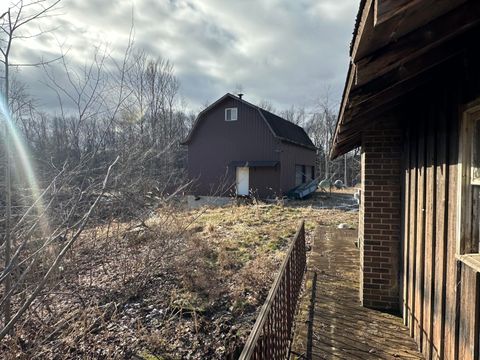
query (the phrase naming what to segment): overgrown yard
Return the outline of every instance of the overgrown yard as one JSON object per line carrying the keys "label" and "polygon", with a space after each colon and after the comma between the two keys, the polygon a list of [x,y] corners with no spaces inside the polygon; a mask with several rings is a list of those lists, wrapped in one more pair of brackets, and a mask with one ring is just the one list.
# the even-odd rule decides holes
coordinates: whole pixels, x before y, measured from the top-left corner
{"label": "overgrown yard", "polygon": [[1,352],[13,359],[70,358],[219,359],[237,356],[254,322],[288,246],[301,220],[305,219],[308,236],[318,223],[332,227],[344,222],[355,228],[358,214],[350,211],[319,208],[317,198],[308,202],[298,202],[285,205],[260,204],[232,206],[224,208],[187,210],[180,206],[162,206],[145,221],[118,222],[112,221],[85,232],[82,239],[69,254],[67,260],[42,297],[34,304],[23,322],[18,325],[14,336],[3,342]]}

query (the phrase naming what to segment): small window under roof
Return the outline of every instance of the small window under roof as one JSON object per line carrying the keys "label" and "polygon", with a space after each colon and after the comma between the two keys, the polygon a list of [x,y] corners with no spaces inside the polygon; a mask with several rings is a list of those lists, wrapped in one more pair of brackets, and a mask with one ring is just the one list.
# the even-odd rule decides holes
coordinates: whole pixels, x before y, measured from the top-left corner
{"label": "small window under roof", "polygon": [[236,121],[237,119],[237,108],[226,108],[225,111],[225,121]]}

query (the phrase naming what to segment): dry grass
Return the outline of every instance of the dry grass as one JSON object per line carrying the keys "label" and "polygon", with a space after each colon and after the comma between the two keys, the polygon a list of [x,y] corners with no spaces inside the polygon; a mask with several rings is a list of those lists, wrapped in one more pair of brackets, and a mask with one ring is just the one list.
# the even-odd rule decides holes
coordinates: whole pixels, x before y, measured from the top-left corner
{"label": "dry grass", "polygon": [[16,337],[5,342],[0,351],[9,353],[11,358],[122,358],[129,357],[174,359],[188,357],[194,359],[219,359],[235,355],[241,347],[267,294],[273,279],[300,221],[305,219],[307,232],[311,232],[319,224],[335,226],[343,222],[355,226],[359,214],[340,210],[318,209],[315,199],[309,202],[294,203],[286,206],[258,204],[186,211],[167,207],[160,209],[143,223],[114,221],[85,232],[84,237],[70,253],[66,262],[43,298],[35,304],[25,320],[17,329]]}

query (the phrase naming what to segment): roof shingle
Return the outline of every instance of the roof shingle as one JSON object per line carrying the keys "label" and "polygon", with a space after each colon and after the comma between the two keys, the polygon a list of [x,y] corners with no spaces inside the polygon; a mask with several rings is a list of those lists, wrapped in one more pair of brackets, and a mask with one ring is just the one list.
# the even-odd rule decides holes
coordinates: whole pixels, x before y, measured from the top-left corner
{"label": "roof shingle", "polygon": [[303,128],[270,112],[260,108],[258,108],[265,119],[277,137],[281,138],[288,141],[304,146],[315,149],[315,146]]}

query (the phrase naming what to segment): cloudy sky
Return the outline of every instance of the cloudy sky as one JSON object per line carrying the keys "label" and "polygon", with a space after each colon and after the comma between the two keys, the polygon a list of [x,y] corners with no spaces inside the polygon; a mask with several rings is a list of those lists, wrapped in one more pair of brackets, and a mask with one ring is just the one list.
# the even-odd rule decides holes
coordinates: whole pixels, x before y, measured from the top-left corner
{"label": "cloudy sky", "polygon": [[[181,83],[181,93],[191,110],[196,111],[205,103],[210,102],[241,85],[246,99],[253,102],[268,100],[278,109],[286,108],[292,105],[309,106],[329,88],[332,97],[336,100],[340,99],[348,64],[348,48],[359,3],[353,0],[111,0],[62,0],[56,16],[40,20],[42,30],[55,29],[46,35],[30,40],[18,40],[13,49],[12,60],[20,62],[35,62],[41,57],[46,59],[55,57],[59,52],[59,44],[68,49],[68,61],[82,64],[91,61],[92,50],[96,46],[107,44],[113,55],[120,58],[127,42],[132,21],[132,10],[135,26],[135,44],[153,57],[169,58],[174,64],[176,73]],[[30,90],[45,106],[54,103],[54,95],[41,83],[42,69],[27,69],[22,76],[28,81]]]}

